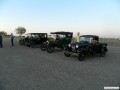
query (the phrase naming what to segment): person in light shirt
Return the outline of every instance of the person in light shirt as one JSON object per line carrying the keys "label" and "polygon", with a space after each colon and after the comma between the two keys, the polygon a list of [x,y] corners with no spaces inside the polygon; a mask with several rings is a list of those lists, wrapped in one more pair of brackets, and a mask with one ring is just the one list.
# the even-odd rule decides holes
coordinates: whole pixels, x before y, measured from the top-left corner
{"label": "person in light shirt", "polygon": [[80,40],[80,32],[78,32],[76,38],[76,42],[79,42]]}

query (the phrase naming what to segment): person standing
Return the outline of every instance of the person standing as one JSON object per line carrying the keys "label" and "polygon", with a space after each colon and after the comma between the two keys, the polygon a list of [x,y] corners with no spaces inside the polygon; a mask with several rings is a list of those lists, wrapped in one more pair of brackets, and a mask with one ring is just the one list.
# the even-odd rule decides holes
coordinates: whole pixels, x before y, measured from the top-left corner
{"label": "person standing", "polygon": [[76,42],[79,42],[80,40],[80,32],[78,32],[76,38]]}
{"label": "person standing", "polygon": [[10,37],[11,41],[11,45],[14,46],[14,36],[12,32]]}
{"label": "person standing", "polygon": [[2,42],[2,36],[0,34],[0,47],[2,48],[3,47]]}

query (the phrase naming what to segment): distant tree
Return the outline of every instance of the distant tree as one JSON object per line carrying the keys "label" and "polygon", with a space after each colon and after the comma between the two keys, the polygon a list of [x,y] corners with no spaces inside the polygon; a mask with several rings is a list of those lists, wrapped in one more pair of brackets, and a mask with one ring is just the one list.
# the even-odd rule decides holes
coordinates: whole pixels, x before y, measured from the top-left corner
{"label": "distant tree", "polygon": [[0,35],[2,36],[6,36],[8,34],[4,31],[0,31]]}
{"label": "distant tree", "polygon": [[25,28],[20,26],[21,27],[19,27],[15,29],[17,35],[18,33],[20,36],[24,34],[26,31],[26,29]]}

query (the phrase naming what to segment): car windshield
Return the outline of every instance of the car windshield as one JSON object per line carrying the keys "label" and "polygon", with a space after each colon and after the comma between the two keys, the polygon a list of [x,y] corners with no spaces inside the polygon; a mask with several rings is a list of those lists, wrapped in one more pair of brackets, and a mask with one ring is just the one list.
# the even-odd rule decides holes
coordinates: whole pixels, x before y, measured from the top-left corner
{"label": "car windshield", "polygon": [[57,37],[62,38],[63,38],[67,35],[56,34],[52,34],[48,36],[51,38],[52,38],[56,39]]}
{"label": "car windshield", "polygon": [[80,40],[82,41],[86,41],[90,43],[92,39],[91,37],[82,37],[81,35]]}
{"label": "car windshield", "polygon": [[42,38],[46,38],[48,36],[46,34],[42,34],[40,35]]}

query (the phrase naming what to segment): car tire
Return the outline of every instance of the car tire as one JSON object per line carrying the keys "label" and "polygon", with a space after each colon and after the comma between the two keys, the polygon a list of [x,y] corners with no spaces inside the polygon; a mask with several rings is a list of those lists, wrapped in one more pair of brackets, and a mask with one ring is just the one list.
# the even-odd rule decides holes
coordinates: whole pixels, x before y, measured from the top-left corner
{"label": "car tire", "polygon": [[22,45],[23,45],[22,41],[20,39],[19,44]]}
{"label": "car tire", "polygon": [[41,50],[44,51],[47,49],[46,45],[42,44],[41,45]]}
{"label": "car tire", "polygon": [[64,52],[64,54],[66,57],[70,57],[71,55],[71,54]]}
{"label": "car tire", "polygon": [[27,46],[30,47],[31,47],[31,43],[29,42],[27,42]]}
{"label": "car tire", "polygon": [[100,56],[103,57],[107,54],[106,53],[104,47],[102,47],[100,51]]}
{"label": "car tire", "polygon": [[48,54],[49,53],[53,53],[54,51],[54,47],[48,46],[47,49]]}
{"label": "car tire", "polygon": [[82,61],[85,59],[85,54],[81,53],[83,54],[79,54],[78,57],[79,60]]}
{"label": "car tire", "polygon": [[35,48],[35,44],[33,43],[31,43],[31,47],[34,48]]}

